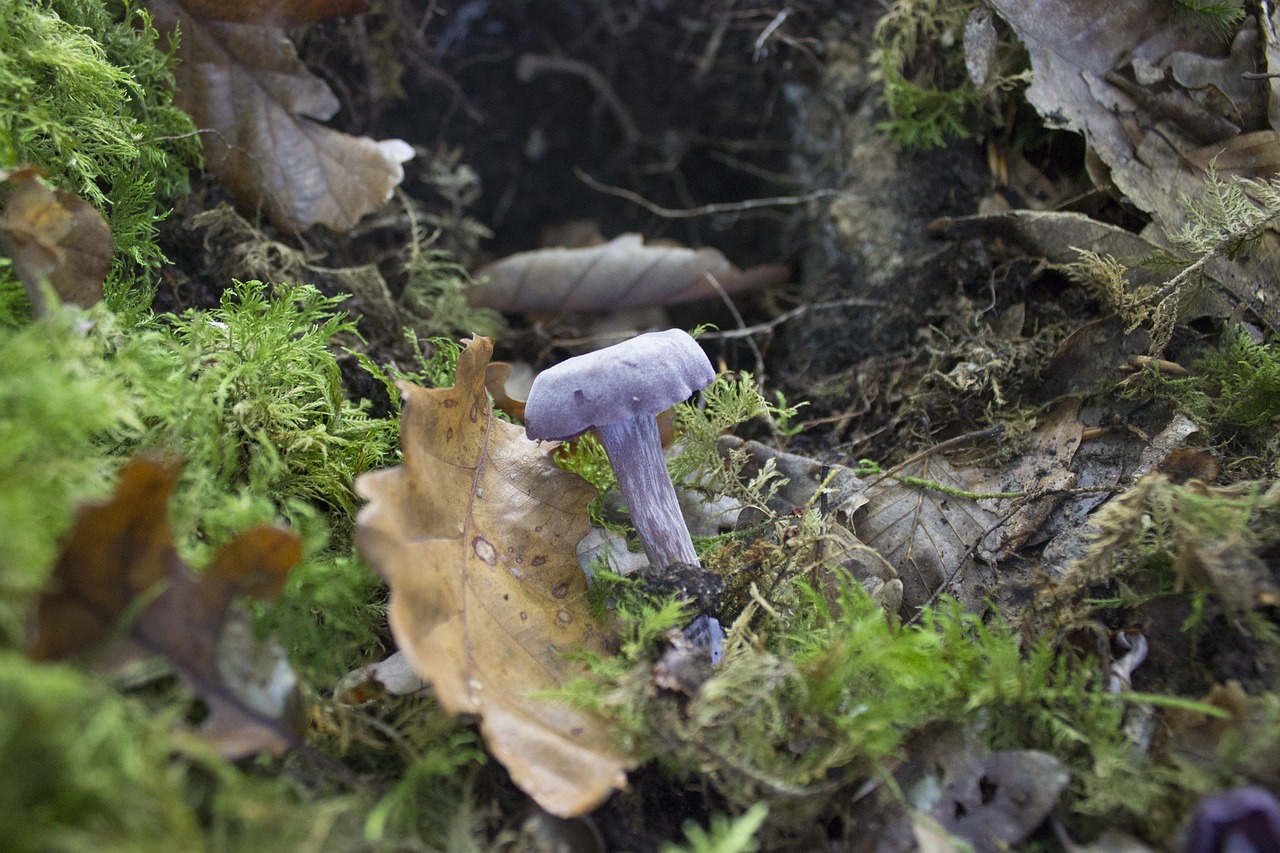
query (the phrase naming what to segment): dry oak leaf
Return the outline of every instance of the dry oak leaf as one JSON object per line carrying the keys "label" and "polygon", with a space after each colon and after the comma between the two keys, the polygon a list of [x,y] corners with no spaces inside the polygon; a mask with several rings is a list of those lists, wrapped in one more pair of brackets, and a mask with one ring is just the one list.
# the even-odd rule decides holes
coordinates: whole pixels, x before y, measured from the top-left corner
{"label": "dry oak leaf", "polygon": [[123,467],[115,494],[107,501],[82,507],[52,573],[53,589],[39,598],[28,653],[36,660],[56,660],[100,651],[122,618],[128,619],[128,653],[162,654],[209,708],[200,730],[229,759],[261,752],[281,754],[300,739],[302,709],[295,679],[277,643],[253,641],[247,620],[229,606],[240,594],[274,599],[301,553],[301,540],[293,533],[269,525],[248,529],[221,549],[210,566],[197,576],[178,557],[167,521],[167,508],[177,477],[177,466],[139,457]]}
{"label": "dry oak leaf", "polygon": [[348,231],[361,217],[383,205],[403,178],[402,163],[414,155],[411,146],[398,139],[380,141],[347,135],[317,123],[334,117],[340,104],[330,88],[305,68],[281,26],[209,19],[179,0],[149,0],[157,26],[169,32],[180,31],[175,103],[189,114],[201,130],[207,167],[230,192],[241,209],[251,213],[262,209],[279,229],[303,230],[319,223],[337,231]]}
{"label": "dry oak leaf", "polygon": [[450,714],[475,714],[489,751],[508,769],[514,782],[546,810],[562,818],[587,812],[626,783],[625,770],[634,763],[619,751],[604,720],[546,695],[579,672],[563,652],[583,647],[606,655],[610,632],[589,614],[585,582],[574,548],[590,527],[586,508],[595,492],[585,481],[556,467],[546,452],[525,438],[522,429],[493,417],[485,387],[486,366],[493,350],[490,338],[473,338],[459,357],[454,387],[429,390],[401,381],[403,465],[359,477],[356,491],[371,502],[358,514],[356,540],[360,553],[389,581],[389,622],[398,645]]}
{"label": "dry oak leaf", "polygon": [[104,280],[110,269],[113,249],[112,234],[106,221],[92,205],[70,191],[46,187],[39,179],[37,170],[28,168],[9,173],[0,172],[0,176],[9,191],[0,218],[0,249],[9,256],[33,306],[42,314],[45,300],[40,288],[46,280],[62,301],[85,307],[101,302]]}
{"label": "dry oak leaf", "polygon": [[721,252],[712,248],[692,249],[681,246],[645,244],[639,234],[623,234],[604,244],[582,248],[549,248],[517,253],[478,269],[475,276],[482,281],[469,295],[473,305],[512,313],[539,312],[589,313],[672,304],[716,297],[717,291],[712,279],[728,294],[779,285],[789,277],[786,266],[766,265],[740,270],[729,262]]}

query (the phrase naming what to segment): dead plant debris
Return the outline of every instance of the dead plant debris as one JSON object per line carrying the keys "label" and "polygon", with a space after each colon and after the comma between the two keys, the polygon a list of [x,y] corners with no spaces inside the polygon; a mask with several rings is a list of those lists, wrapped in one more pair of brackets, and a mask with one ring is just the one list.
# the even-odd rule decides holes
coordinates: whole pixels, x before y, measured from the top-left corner
{"label": "dead plant debris", "polygon": [[[1233,802],[1267,802],[1280,788],[1280,348],[1280,13],[1272,2],[763,2],[264,2],[53,0],[0,10],[0,107],[24,118],[0,145],[0,638],[0,760],[7,769],[0,834],[17,849],[241,849],[682,851],[1171,850],[1231,826]],[[518,380],[582,350],[666,327],[696,331],[717,379],[659,420],[697,562],[649,566],[598,442],[530,443]],[[101,163],[62,116],[130,114],[131,125],[89,130],[122,150],[153,132],[178,145],[174,104],[195,122],[206,173],[189,175],[160,149]],[[165,209],[156,298],[100,300],[120,264],[158,264],[136,247]],[[207,372],[228,377],[204,394],[176,394]],[[173,105],[144,88],[172,75]]]}

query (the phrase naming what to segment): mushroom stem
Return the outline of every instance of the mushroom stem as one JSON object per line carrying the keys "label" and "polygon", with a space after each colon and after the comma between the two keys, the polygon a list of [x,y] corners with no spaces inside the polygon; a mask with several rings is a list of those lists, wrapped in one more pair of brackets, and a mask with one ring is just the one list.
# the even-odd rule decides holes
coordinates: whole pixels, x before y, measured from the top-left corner
{"label": "mushroom stem", "polygon": [[665,568],[674,563],[700,564],[680,508],[675,489],[665,464],[656,420],[653,415],[642,415],[613,423],[596,425],[594,429],[607,454],[649,562],[656,568]]}

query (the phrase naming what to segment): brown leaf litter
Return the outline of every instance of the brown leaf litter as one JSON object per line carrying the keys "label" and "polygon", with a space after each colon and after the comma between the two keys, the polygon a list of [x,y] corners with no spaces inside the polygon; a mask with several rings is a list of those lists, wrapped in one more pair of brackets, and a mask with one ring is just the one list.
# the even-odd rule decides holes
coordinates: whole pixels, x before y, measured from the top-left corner
{"label": "brown leaf litter", "polygon": [[200,730],[230,759],[262,752],[281,754],[301,739],[301,698],[279,644],[254,640],[249,623],[230,607],[241,594],[270,600],[279,593],[291,568],[301,556],[301,541],[295,534],[270,525],[247,529],[220,550],[204,573],[194,574],[178,556],[167,521],[168,504],[177,480],[178,466],[140,457],[124,466],[115,494],[107,501],[82,507],[52,574],[53,589],[38,600],[29,653],[36,660],[55,660],[91,654],[100,655],[120,624],[127,635],[125,655],[161,654],[209,708]]}
{"label": "brown leaf litter", "polygon": [[546,810],[562,818],[586,813],[624,785],[631,760],[619,750],[605,721],[548,695],[579,672],[565,653],[579,648],[606,654],[612,633],[591,615],[574,547],[590,528],[586,509],[595,492],[585,481],[556,467],[541,446],[524,438],[522,429],[494,418],[484,384],[493,341],[474,337],[460,356],[454,387],[428,390],[403,381],[401,431],[404,465],[359,477],[356,491],[371,502],[359,513],[356,540],[361,554],[386,578],[390,587],[389,621],[397,643],[413,667],[433,687],[442,707],[450,713],[475,715],[489,751],[508,769],[514,782]]}

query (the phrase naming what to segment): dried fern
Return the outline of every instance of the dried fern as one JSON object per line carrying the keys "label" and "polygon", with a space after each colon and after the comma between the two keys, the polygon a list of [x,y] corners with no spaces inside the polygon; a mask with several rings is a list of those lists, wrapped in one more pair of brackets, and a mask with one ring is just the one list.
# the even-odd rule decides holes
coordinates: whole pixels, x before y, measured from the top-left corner
{"label": "dried fern", "polygon": [[[1234,259],[1257,242],[1280,215],[1280,177],[1268,181],[1235,177],[1224,181],[1209,167],[1201,196],[1185,201],[1186,225],[1167,236],[1181,256],[1180,271],[1160,285],[1133,285],[1128,278],[1128,268],[1117,259],[1077,248],[1081,259],[1064,267],[1067,274],[1093,291],[1126,322],[1126,333],[1146,325],[1150,333],[1149,354],[1160,355],[1168,344],[1175,327],[1199,301],[1205,285],[1204,274],[1209,263],[1218,258]],[[1168,260],[1154,256],[1145,260],[1150,263]]]}

